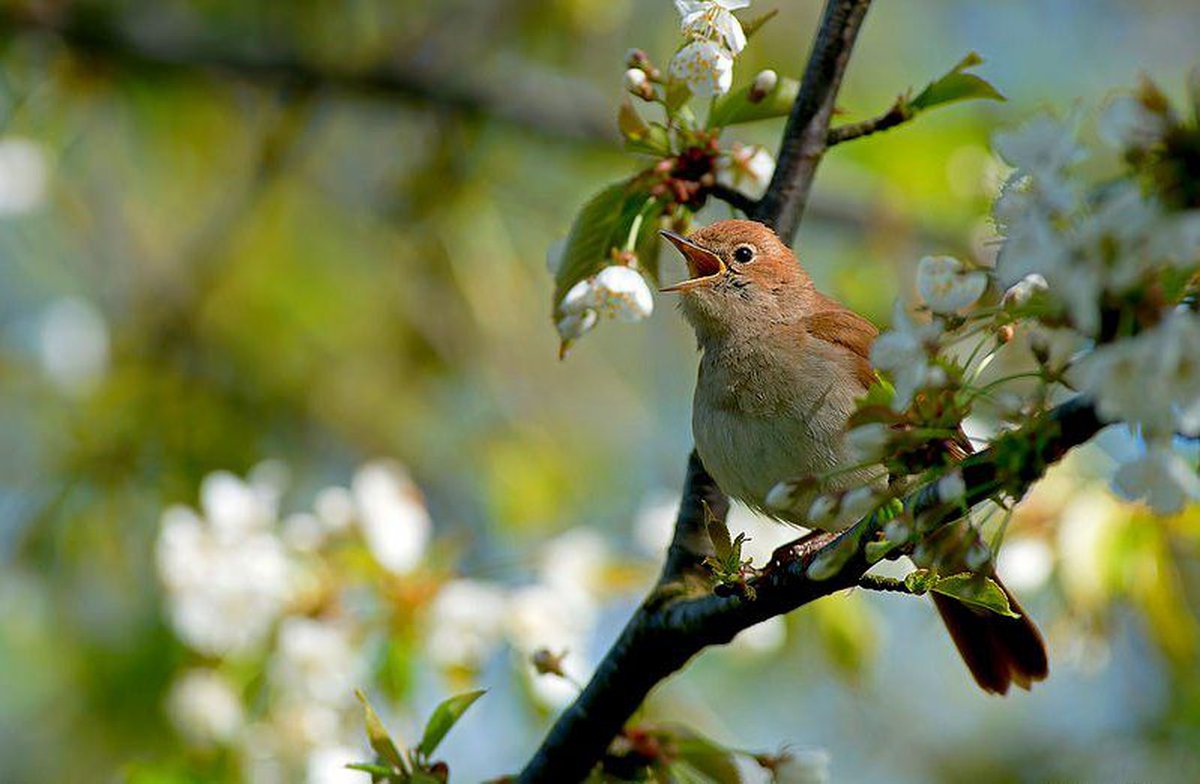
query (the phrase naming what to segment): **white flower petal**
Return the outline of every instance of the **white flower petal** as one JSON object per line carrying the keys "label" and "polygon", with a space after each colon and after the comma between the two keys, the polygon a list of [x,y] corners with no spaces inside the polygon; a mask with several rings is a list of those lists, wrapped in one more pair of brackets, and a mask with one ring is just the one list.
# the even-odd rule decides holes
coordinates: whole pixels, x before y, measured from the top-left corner
{"label": "white flower petal", "polygon": [[935,313],[953,313],[974,303],[983,293],[987,285],[987,278],[985,273],[978,271],[967,271],[961,261],[949,256],[928,256],[921,259],[918,265],[917,280],[918,291],[925,302]]}
{"label": "white flower petal", "polygon": [[685,83],[694,95],[703,98],[726,93],[732,84],[733,57],[725,48],[711,41],[695,40],[681,48],[672,59],[669,66],[671,76]]}

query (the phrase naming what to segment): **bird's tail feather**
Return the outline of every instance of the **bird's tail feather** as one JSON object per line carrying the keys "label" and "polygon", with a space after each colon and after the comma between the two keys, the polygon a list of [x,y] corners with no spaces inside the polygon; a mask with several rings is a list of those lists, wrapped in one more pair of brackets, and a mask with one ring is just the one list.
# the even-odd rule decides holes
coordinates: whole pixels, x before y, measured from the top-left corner
{"label": "bird's tail feather", "polygon": [[1019,614],[1020,618],[1010,618],[988,610],[977,609],[945,595],[933,594],[934,603],[963,659],[979,686],[989,693],[1006,694],[1012,683],[1028,690],[1032,683],[1047,678],[1048,664],[1046,650],[1040,633],[1009,591],[1001,585],[1014,612]]}

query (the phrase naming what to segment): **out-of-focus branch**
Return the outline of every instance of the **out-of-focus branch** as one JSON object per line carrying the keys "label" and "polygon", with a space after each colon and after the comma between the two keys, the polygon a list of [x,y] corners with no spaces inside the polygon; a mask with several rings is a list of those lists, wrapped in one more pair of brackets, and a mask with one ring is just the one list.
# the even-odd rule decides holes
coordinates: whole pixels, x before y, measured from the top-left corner
{"label": "out-of-focus branch", "polygon": [[859,122],[832,128],[827,135],[827,146],[832,146],[893,128],[911,119],[912,114],[903,98],[898,98],[889,110],[877,117]]}
{"label": "out-of-focus branch", "polygon": [[359,70],[342,69],[333,63],[315,63],[277,46],[258,41],[251,47],[212,46],[199,36],[158,29],[152,35],[136,34],[105,15],[33,6],[0,8],[0,32],[7,36],[20,33],[51,33],[74,52],[125,70],[152,73],[166,71],[208,71],[273,85],[303,85],[314,89],[436,105],[473,117],[494,119],[543,136],[614,144],[617,139],[615,123],[602,97],[588,84],[527,66],[503,68],[503,79],[471,72],[462,58],[431,58],[428,53]]}

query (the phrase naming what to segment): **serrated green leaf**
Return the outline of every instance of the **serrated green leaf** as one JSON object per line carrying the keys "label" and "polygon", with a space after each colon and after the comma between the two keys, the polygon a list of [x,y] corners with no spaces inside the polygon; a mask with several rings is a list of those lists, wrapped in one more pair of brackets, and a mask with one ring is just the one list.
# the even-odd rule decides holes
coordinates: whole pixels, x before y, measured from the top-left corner
{"label": "serrated green leaf", "polygon": [[426,757],[432,755],[449,730],[453,727],[465,712],[487,690],[477,690],[453,696],[439,704],[432,714],[426,725],[422,739],[417,748]]}
{"label": "serrated green leaf", "polygon": [[396,745],[380,719],[361,690],[356,690],[355,694],[362,705],[364,710],[364,719],[369,742],[372,748],[380,758],[392,766],[397,771],[407,774],[408,768]]}
{"label": "serrated green leaf", "polygon": [[970,605],[990,610],[1006,617],[1019,618],[1018,614],[1013,612],[1003,589],[992,579],[968,572],[958,574],[938,579],[932,590],[938,593],[955,598]]}
{"label": "serrated green leaf", "polygon": [[[624,248],[634,222],[644,210],[651,214],[657,210],[653,220],[647,220],[644,215],[638,237],[642,239],[643,233],[656,229],[657,215],[661,215],[661,207],[649,202],[649,196],[637,183],[635,178],[608,186],[588,200],[577,215],[567,239],[556,280],[555,308],[570,288],[578,282],[596,273],[610,263],[612,248]],[[644,266],[649,273],[655,271]]]}
{"label": "serrated green leaf", "polygon": [[1007,99],[987,81],[976,75],[964,71],[982,63],[982,59],[978,54],[971,52],[946,74],[929,84],[914,98],[906,103],[913,112],[924,111],[936,106],[964,100],[981,99],[1003,101]]}
{"label": "serrated green leaf", "polygon": [[799,91],[800,84],[797,80],[780,76],[774,90],[766,94],[760,101],[751,102],[750,97],[751,85],[747,85],[732,91],[717,99],[710,112],[708,120],[708,127],[721,127],[787,116]]}

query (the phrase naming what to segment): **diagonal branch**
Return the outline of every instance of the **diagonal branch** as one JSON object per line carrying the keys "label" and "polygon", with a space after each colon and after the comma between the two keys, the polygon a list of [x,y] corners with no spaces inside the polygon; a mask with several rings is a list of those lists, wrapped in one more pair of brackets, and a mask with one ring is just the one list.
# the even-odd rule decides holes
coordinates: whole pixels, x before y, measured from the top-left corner
{"label": "diagonal branch", "polygon": [[[633,616],[578,699],[560,717],[540,749],[520,775],[519,782],[571,782],[583,780],[621,727],[655,685],[675,672],[706,647],[726,643],[744,629],[844,589],[862,585],[863,575],[872,567],[865,546],[879,535],[884,524],[882,515],[874,513],[842,533],[826,539],[822,547],[799,554],[783,566],[768,570],[752,582],[754,599],[742,594],[722,597],[706,591],[692,597],[683,583],[662,582]],[[1063,404],[992,447],[968,458],[960,466],[967,487],[966,508],[992,497],[1000,481],[1013,496],[1019,496],[1070,449],[1088,441],[1103,425],[1089,400],[1077,398]],[[964,505],[942,505],[935,481],[916,490],[904,499],[905,508],[931,532],[964,517]],[[846,559],[834,575],[822,581],[809,576],[809,568],[816,560],[838,555]],[[1022,473],[1010,477],[1012,448],[1023,444]],[[694,523],[687,509],[681,510],[679,526],[691,529]],[[689,469],[689,488],[699,481],[691,469],[698,465],[694,458]],[[889,555],[894,558],[911,550],[911,541]]]}

